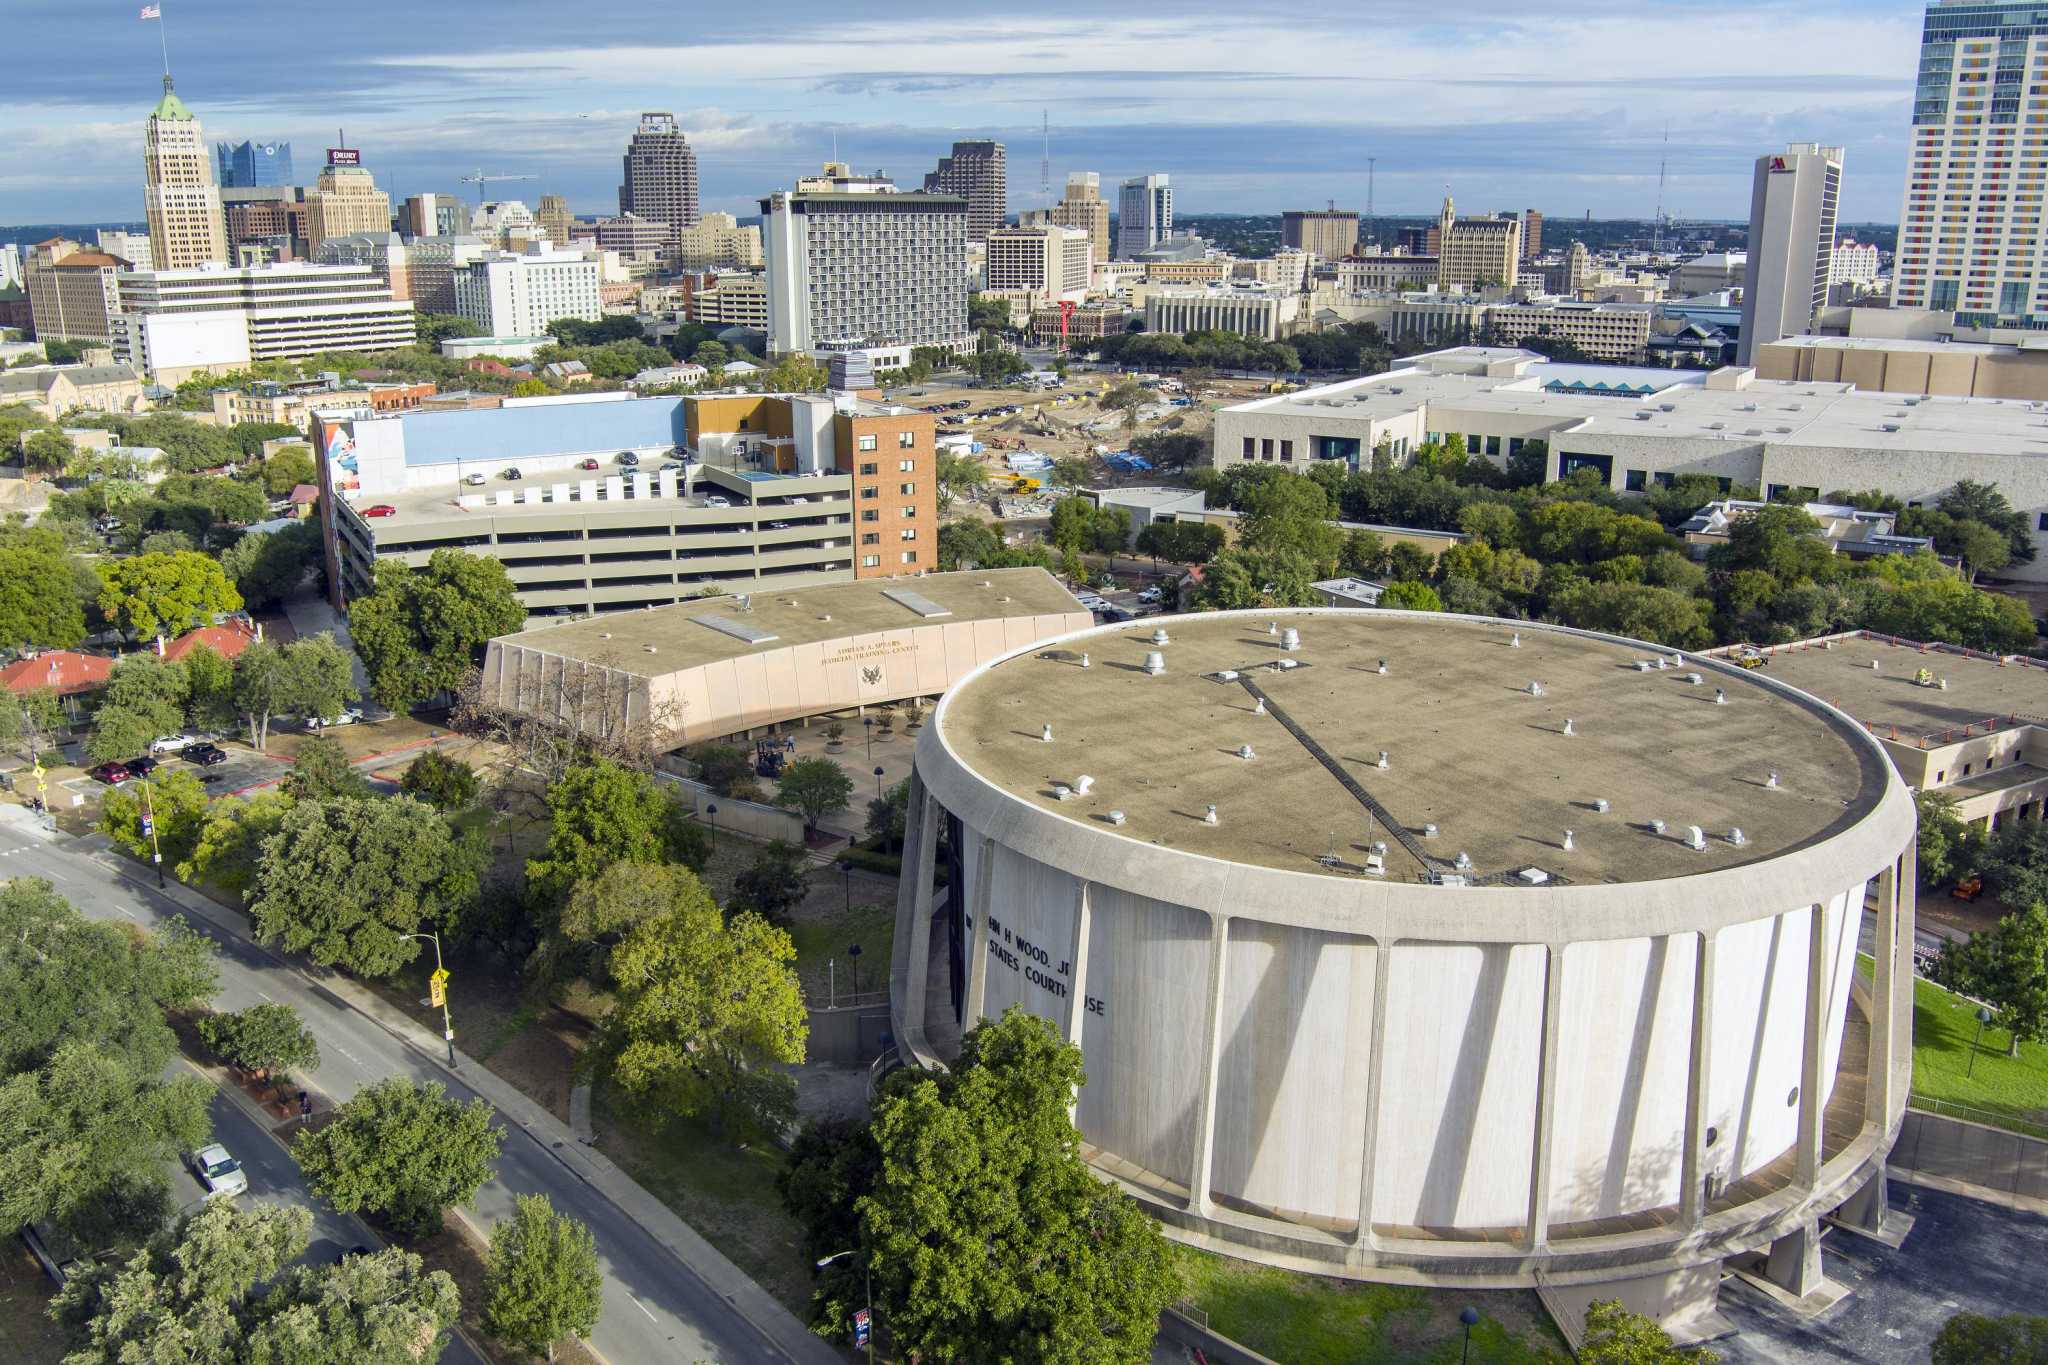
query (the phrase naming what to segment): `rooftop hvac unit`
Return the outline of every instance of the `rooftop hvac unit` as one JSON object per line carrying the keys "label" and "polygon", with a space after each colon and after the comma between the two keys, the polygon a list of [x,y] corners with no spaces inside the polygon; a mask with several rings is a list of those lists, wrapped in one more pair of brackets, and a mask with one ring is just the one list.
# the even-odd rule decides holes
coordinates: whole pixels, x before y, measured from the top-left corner
{"label": "rooftop hvac unit", "polygon": [[1880,430],[1884,432],[1891,433],[1897,432],[1901,429],[1898,423],[1891,422],[1881,423]]}
{"label": "rooftop hvac unit", "polygon": [[1635,419],[1641,421],[1646,421],[1651,420],[1654,415],[1651,411],[1639,411],[1634,414]]}
{"label": "rooftop hvac unit", "polygon": [[1672,403],[1667,402],[1659,405],[1661,410],[1668,413],[1676,411],[1676,405]]}

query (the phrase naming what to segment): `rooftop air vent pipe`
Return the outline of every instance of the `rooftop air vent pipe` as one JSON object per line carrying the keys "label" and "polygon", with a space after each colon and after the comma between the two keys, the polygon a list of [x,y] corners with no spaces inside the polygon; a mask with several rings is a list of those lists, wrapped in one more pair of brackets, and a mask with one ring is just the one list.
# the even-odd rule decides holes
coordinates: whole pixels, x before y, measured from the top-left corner
{"label": "rooftop air vent pipe", "polygon": [[1120,826],[1124,824],[1126,820],[1125,813],[1121,810],[1111,810],[1107,816],[1109,823],[1115,826]]}
{"label": "rooftop air vent pipe", "polygon": [[1164,654],[1158,651],[1151,651],[1146,654],[1143,669],[1146,674],[1156,676],[1164,673],[1166,668]]}
{"label": "rooftop air vent pipe", "polygon": [[1041,736],[1041,741],[1045,743],[1052,743],[1054,738],[1052,726],[1048,723],[1043,726]]}
{"label": "rooftop air vent pipe", "polygon": [[1687,846],[1696,851],[1706,849],[1706,839],[1701,826],[1694,825],[1688,827],[1686,839]]}
{"label": "rooftop air vent pipe", "polygon": [[1213,826],[1219,824],[1218,814],[1216,805],[1212,803],[1205,807],[1204,823]]}
{"label": "rooftop air vent pipe", "polygon": [[1294,651],[1299,649],[1300,645],[1299,631],[1293,627],[1288,627],[1282,631],[1280,648],[1285,651]]}
{"label": "rooftop air vent pipe", "polygon": [[1089,795],[1094,781],[1092,776],[1084,774],[1077,777],[1073,785],[1076,795]]}

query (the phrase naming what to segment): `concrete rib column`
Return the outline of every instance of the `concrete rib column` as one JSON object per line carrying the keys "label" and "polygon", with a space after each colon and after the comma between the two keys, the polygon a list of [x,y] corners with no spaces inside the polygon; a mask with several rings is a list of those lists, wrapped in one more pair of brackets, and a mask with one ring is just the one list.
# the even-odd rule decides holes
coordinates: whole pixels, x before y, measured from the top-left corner
{"label": "concrete rib column", "polygon": [[973,894],[968,904],[973,926],[966,997],[961,1024],[963,1032],[973,1028],[983,1016],[990,940],[990,922],[989,907],[992,897],[992,871],[994,840],[983,836],[978,842]]}
{"label": "concrete rib column", "polygon": [[906,806],[905,863],[913,872],[899,883],[899,926],[907,929],[907,959],[900,975],[905,983],[904,1010],[915,1012],[921,1026],[929,985],[930,925],[938,814],[937,803],[913,768]]}
{"label": "concrete rib column", "polygon": [[1821,1070],[1827,1020],[1826,1006],[1829,977],[1825,960],[1826,934],[1825,905],[1816,904],[1809,907],[1808,959],[1797,1133],[1795,1142],[1796,1184],[1803,1190],[1811,1191],[1817,1184],[1821,1161],[1822,1131]]}
{"label": "concrete rib column", "polygon": [[1555,1143],[1554,1130],[1562,1008],[1563,947],[1552,944],[1546,948],[1545,987],[1536,1110],[1529,1183],[1528,1241],[1531,1251],[1544,1249],[1549,1238],[1551,1179]]}
{"label": "concrete rib column", "polygon": [[1386,1044],[1390,972],[1393,943],[1383,940],[1376,945],[1371,1024],[1366,1067],[1364,1129],[1362,1149],[1358,1221],[1354,1244],[1369,1249],[1377,1249],[1378,1241],[1372,1230],[1378,1141],[1382,1112],[1382,1085]]}
{"label": "concrete rib column", "polygon": [[1893,1117],[1903,1113],[1910,1097],[1912,1060],[1910,1042],[1912,1036],[1914,1001],[1914,976],[1913,953],[1916,940],[1917,842],[1909,839],[1898,862],[1895,936],[1900,956],[1900,970],[1895,973],[1896,986],[1891,1035],[1895,1042],[1893,1062]]}
{"label": "concrete rib column", "polygon": [[1092,915],[1092,882],[1080,880],[1077,892],[1073,930],[1070,944],[1068,981],[1069,995],[1064,1034],[1066,1042],[1079,1045],[1083,1026],[1089,945]]}
{"label": "concrete rib column", "polygon": [[1879,876],[1877,919],[1872,943],[1874,964],[1868,1015],[1870,1033],[1866,1077],[1865,1121],[1885,1124],[1890,1111],[1895,1040],[1892,994],[1895,989],[1898,957],[1899,863],[1895,858]]}
{"label": "concrete rib column", "polygon": [[1696,1227],[1704,1216],[1706,1143],[1712,1075],[1713,1008],[1715,984],[1715,935],[1703,932],[1696,937],[1696,959],[1686,1099],[1686,1120],[1681,1179],[1680,1222],[1687,1230]]}
{"label": "concrete rib column", "polygon": [[1195,1112],[1194,1145],[1189,1177],[1189,1208],[1207,1217],[1213,1208],[1209,1193],[1211,1175],[1221,1040],[1221,1021],[1227,953],[1228,918],[1217,913],[1212,918],[1203,1046],[1199,1059],[1201,1088]]}

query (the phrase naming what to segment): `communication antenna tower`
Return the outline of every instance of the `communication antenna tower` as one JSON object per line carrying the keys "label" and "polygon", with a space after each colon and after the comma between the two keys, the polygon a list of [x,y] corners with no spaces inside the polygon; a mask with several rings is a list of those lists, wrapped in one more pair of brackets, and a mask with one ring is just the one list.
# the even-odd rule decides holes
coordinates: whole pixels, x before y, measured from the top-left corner
{"label": "communication antenna tower", "polygon": [[1043,207],[1050,208],[1052,201],[1052,192],[1050,170],[1049,113],[1042,108],[1042,128],[1043,146],[1041,164],[1041,195]]}
{"label": "communication antenna tower", "polygon": [[1652,254],[1662,253],[1665,221],[1664,200],[1668,154],[1669,129],[1667,121],[1664,129],[1663,140],[1664,147],[1660,157],[1657,196],[1653,227]]}
{"label": "communication antenna tower", "polygon": [[1376,246],[1377,240],[1374,204],[1374,182],[1377,157],[1368,156],[1368,191],[1366,203],[1367,236]]}

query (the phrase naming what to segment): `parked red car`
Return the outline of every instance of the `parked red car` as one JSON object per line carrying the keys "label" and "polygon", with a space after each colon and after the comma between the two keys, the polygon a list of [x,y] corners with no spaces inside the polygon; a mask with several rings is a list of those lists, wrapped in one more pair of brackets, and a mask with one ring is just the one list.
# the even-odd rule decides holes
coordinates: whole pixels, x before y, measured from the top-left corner
{"label": "parked red car", "polygon": [[600,468],[600,462],[594,458],[587,458],[580,462],[579,467],[584,470],[596,470]]}
{"label": "parked red car", "polygon": [[126,765],[118,762],[107,762],[88,770],[88,775],[96,780],[111,786],[133,779],[135,775]]}
{"label": "parked red car", "polygon": [[361,515],[367,518],[394,516],[398,510],[394,505],[384,504],[377,504],[362,509]]}

